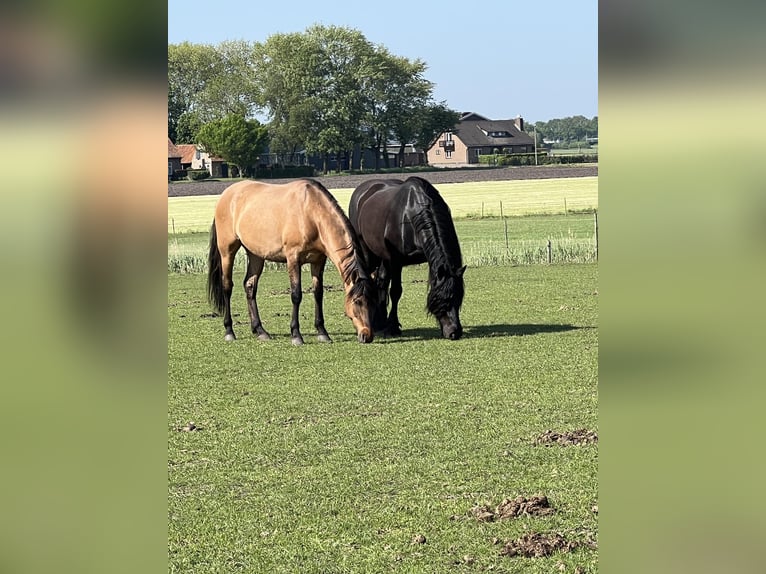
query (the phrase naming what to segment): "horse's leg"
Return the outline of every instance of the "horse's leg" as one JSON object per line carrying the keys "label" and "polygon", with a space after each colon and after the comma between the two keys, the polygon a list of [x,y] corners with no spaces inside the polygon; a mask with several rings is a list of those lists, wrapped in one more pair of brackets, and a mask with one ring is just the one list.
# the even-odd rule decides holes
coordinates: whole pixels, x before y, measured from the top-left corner
{"label": "horse's leg", "polygon": [[224,339],[227,341],[234,341],[236,337],[233,330],[233,324],[231,310],[231,297],[233,290],[233,268],[236,253],[241,244],[237,243],[224,249],[219,248],[221,253],[222,281],[224,300],[224,322],[225,334]]}
{"label": "horse's leg", "polygon": [[300,332],[299,323],[299,309],[302,298],[301,283],[301,264],[297,258],[288,257],[287,261],[287,265],[290,283],[291,300],[293,307],[290,326],[291,332],[291,338],[293,345],[302,345],[304,341]]}
{"label": "horse's leg", "polygon": [[387,269],[389,276],[387,280],[390,281],[390,288],[391,310],[388,317],[387,328],[388,335],[401,335],[401,331],[398,316],[398,304],[402,294],[402,266],[395,264],[391,264]]}
{"label": "horse's leg", "polygon": [[320,261],[318,260],[311,263],[312,284],[312,288],[314,296],[315,306],[315,319],[314,323],[317,331],[317,337],[320,342],[333,342],[327,332],[324,324],[323,305],[323,275],[326,261],[325,257]]}
{"label": "horse's leg", "polygon": [[387,310],[389,297],[388,292],[390,280],[390,275],[384,263],[381,261],[373,275],[374,282],[377,290],[378,302],[374,314],[373,321],[373,325],[376,330],[385,330],[387,321]]}
{"label": "horse's leg", "polygon": [[248,252],[248,265],[244,281],[244,285],[250,318],[252,333],[256,335],[262,340],[267,340],[271,339],[270,334],[263,327],[259,314],[256,297],[259,279],[264,267],[265,259]]}

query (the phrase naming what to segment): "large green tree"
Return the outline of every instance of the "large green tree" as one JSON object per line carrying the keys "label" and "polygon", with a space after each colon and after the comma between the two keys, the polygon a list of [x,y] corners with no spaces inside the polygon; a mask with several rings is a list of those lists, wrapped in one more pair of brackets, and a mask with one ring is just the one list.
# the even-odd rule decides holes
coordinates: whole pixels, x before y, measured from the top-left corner
{"label": "large green tree", "polygon": [[260,109],[258,101],[258,90],[253,63],[253,45],[249,42],[239,40],[222,42],[216,45],[184,43],[168,45],[168,88],[169,132],[178,135],[178,121],[186,114],[193,113],[199,121],[206,122],[233,114],[248,118],[253,117]]}
{"label": "large green tree", "polygon": [[339,157],[350,152],[363,138],[361,127],[365,109],[360,80],[369,66],[368,62],[375,49],[359,31],[343,27],[314,25],[304,33],[276,34],[255,48],[255,68],[261,89],[260,100],[268,111],[271,120],[272,146],[274,152],[286,152],[302,145],[308,152],[326,155],[333,153]]}
{"label": "large green tree", "polygon": [[260,155],[264,152],[268,143],[268,129],[256,120],[247,120],[238,114],[230,114],[224,118],[212,121],[203,125],[197,133],[198,142],[207,152],[221,157],[231,164],[237,167],[241,175],[251,175]]}

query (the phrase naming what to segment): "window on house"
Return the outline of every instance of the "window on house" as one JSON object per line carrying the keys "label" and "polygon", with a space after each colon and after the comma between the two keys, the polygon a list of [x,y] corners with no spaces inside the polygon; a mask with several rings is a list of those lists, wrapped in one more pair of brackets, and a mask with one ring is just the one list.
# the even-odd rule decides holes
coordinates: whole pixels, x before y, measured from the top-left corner
{"label": "window on house", "polygon": [[447,159],[451,159],[452,157],[452,151],[445,151],[445,158]]}
{"label": "window on house", "polygon": [[440,152],[440,150],[438,149],[435,150],[435,155],[441,155]]}

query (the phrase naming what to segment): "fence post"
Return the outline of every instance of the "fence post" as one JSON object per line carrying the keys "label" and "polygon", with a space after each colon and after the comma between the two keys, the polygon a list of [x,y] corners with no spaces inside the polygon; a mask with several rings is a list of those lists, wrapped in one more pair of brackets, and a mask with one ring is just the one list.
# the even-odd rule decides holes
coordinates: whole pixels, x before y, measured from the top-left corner
{"label": "fence post", "polygon": [[598,228],[598,219],[597,210],[594,210],[594,223],[595,245],[595,254],[596,262],[598,262],[599,251]]}
{"label": "fence post", "polygon": [[547,257],[549,266],[552,262],[552,248],[551,241],[549,238],[547,241]]}

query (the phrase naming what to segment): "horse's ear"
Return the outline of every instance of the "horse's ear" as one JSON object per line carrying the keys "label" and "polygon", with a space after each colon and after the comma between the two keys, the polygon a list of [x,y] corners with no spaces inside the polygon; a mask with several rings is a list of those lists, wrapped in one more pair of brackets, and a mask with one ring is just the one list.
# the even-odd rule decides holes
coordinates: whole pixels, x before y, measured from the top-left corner
{"label": "horse's ear", "polygon": [[463,266],[457,270],[456,275],[458,277],[462,277],[465,271],[467,266],[463,265],[465,266]]}

